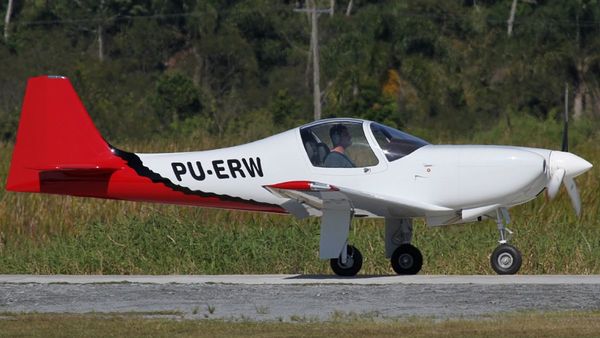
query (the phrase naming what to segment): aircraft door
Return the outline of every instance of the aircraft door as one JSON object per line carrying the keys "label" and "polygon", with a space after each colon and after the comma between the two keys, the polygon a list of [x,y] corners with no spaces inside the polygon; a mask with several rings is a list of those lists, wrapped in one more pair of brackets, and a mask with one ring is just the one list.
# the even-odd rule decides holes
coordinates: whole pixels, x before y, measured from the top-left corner
{"label": "aircraft door", "polygon": [[369,175],[386,169],[387,164],[380,152],[374,151],[372,141],[366,136],[364,122],[355,120],[343,121],[336,120],[307,126],[300,129],[301,138],[307,160],[313,172],[323,175]]}

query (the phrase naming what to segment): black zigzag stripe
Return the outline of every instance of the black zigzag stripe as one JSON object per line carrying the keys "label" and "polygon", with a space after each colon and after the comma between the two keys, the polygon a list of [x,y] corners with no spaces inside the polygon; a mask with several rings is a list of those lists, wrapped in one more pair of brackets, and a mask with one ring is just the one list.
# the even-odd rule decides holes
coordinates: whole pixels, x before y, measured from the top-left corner
{"label": "black zigzag stripe", "polygon": [[127,162],[127,165],[133,169],[138,175],[149,178],[154,183],[161,183],[173,190],[189,195],[193,195],[203,197],[215,197],[222,201],[237,202],[259,206],[281,208],[281,206],[274,204],[260,202],[253,200],[249,200],[232,196],[194,190],[184,187],[175,184],[168,179],[154,172],[144,165],[140,158],[136,154],[124,151],[111,146],[113,153]]}

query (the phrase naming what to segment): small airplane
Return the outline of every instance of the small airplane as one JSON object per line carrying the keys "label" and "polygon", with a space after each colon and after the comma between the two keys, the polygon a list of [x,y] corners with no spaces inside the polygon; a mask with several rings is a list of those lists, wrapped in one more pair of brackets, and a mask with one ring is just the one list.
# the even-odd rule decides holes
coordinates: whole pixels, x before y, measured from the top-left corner
{"label": "small airplane", "polygon": [[455,145],[433,145],[419,138],[373,121],[345,118],[319,120],[252,143],[216,150],[174,153],[133,153],[118,149],[106,142],[95,127],[69,80],[61,76],[40,76],[28,80],[16,141],[7,182],[7,190],[138,201],[142,201],[289,214],[299,218],[312,216],[321,217],[320,234],[320,259],[329,259],[334,274],[354,277],[362,267],[362,254],[347,242],[353,217],[385,218],[385,252],[395,273],[402,275],[416,274],[421,270],[423,259],[421,252],[411,244],[414,218],[424,218],[429,227],[496,219],[500,243],[491,255],[491,266],[499,274],[516,274],[523,260],[517,248],[508,244],[510,231],[506,226],[510,221],[508,208],[533,200],[544,190],[553,199],[563,182],[577,214],[581,213],[581,202],[574,178],[589,170],[593,165],[568,151],[565,128],[562,151],[509,146]]}

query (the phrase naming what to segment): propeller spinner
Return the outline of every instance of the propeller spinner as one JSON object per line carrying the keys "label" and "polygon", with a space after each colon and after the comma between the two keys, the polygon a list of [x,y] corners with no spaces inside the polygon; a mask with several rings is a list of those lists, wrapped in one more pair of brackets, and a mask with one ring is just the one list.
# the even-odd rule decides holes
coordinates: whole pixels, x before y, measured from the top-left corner
{"label": "propeller spinner", "polygon": [[578,190],[573,178],[582,174],[592,168],[592,164],[580,157],[571,153],[559,151],[552,151],[550,155],[549,172],[549,180],[547,184],[547,193],[549,198],[552,199],[556,197],[561,183],[565,185],[576,213],[579,216],[581,212],[581,202]]}

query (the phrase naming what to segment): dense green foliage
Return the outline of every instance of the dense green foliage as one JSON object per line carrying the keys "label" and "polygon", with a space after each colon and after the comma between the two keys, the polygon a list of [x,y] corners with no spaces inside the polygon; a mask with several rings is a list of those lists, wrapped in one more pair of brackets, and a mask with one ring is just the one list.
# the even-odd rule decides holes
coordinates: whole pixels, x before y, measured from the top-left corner
{"label": "dense green foliage", "polygon": [[[69,75],[102,132],[109,140],[145,139],[157,133],[192,137],[198,130],[218,137],[257,119],[261,136],[310,120],[312,116],[312,75],[309,55],[310,27],[308,15],[292,11],[304,2],[252,0],[228,1],[200,0],[113,0],[93,1],[37,0],[16,1],[8,29],[9,37],[0,46],[0,135],[5,141],[14,138],[22,94],[27,77],[46,73]],[[334,15],[320,14],[321,85],[324,116],[349,116],[364,117],[411,130],[434,130],[450,137],[472,130],[486,129],[504,119],[510,123],[510,116],[525,114],[544,120],[556,118],[562,110],[565,82],[571,87],[571,111],[577,118],[593,120],[600,116],[600,6],[597,0],[551,1],[518,1],[512,35],[506,33],[512,0],[446,1],[427,0],[388,1],[356,0],[347,15],[349,0],[337,0]],[[8,1],[1,1],[0,10],[4,17]],[[316,1],[319,7],[330,6],[330,1]]]}

